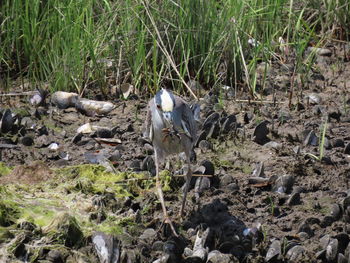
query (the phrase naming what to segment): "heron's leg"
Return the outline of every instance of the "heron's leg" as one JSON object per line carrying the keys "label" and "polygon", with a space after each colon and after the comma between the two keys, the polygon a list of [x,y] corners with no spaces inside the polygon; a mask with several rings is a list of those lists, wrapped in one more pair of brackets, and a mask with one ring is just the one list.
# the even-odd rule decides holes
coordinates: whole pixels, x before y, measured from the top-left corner
{"label": "heron's leg", "polygon": [[159,176],[159,163],[157,151],[155,149],[155,157],[156,175],[156,185],[157,191],[162,208],[163,212],[164,220],[165,218],[165,223],[167,223],[169,224],[172,231],[175,236],[178,237],[178,234],[177,234],[173,225],[169,217],[166,209],[162,187]]}
{"label": "heron's leg", "polygon": [[184,190],[182,203],[179,215],[181,217],[183,216],[184,208],[186,203],[187,195],[188,192],[190,187],[190,184],[192,176],[192,172],[190,158],[190,153],[186,153],[186,159],[188,167],[188,170],[185,179],[185,185]]}

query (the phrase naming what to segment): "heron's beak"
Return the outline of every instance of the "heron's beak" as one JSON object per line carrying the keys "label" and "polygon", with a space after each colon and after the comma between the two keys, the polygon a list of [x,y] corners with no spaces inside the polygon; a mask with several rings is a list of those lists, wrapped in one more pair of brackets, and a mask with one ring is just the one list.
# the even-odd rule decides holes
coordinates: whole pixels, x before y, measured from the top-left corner
{"label": "heron's beak", "polygon": [[163,116],[167,127],[168,127],[172,126],[173,122],[173,117],[172,112],[163,112]]}

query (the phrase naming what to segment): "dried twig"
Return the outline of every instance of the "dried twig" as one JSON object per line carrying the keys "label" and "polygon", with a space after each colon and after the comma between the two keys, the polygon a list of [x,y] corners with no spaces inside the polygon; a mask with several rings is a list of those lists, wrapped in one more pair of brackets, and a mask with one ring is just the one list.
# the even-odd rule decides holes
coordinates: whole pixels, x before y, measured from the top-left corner
{"label": "dried twig", "polygon": [[0,94],[0,97],[13,96],[27,96],[34,95],[36,91],[26,91],[28,92],[14,93],[8,93]]}

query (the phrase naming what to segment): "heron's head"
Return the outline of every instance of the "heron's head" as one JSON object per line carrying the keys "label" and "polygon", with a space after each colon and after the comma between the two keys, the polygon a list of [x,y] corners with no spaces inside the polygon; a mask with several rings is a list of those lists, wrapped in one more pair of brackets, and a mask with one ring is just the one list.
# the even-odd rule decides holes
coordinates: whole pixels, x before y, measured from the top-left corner
{"label": "heron's head", "polygon": [[175,105],[175,99],[173,94],[169,91],[165,89],[160,89],[162,90],[158,91],[155,97],[155,102],[157,109],[161,114],[168,124],[172,124],[173,120],[173,112]]}

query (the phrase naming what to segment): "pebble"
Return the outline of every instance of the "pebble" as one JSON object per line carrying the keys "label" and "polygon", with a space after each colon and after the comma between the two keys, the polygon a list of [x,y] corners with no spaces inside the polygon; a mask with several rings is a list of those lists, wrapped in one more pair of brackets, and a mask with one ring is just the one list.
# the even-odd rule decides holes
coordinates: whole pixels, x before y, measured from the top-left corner
{"label": "pebble", "polygon": [[270,246],[265,257],[265,260],[268,262],[272,262],[276,260],[280,257],[281,253],[281,244],[279,240],[274,240]]}
{"label": "pebble", "polygon": [[305,250],[301,245],[297,245],[288,250],[286,257],[289,261],[287,262],[299,262],[302,258]]}
{"label": "pebble", "polygon": [[336,259],[338,252],[338,240],[336,239],[331,239],[329,243],[326,248],[326,259],[330,262],[334,261]]}
{"label": "pebble", "polygon": [[287,205],[291,206],[296,205],[301,203],[301,201],[300,194],[297,192],[294,193],[293,192],[287,200]]}
{"label": "pebble", "polygon": [[254,142],[259,143],[257,144],[264,145],[269,140],[267,136],[268,132],[269,134],[269,130],[267,126],[267,125],[269,122],[265,120],[260,123],[255,127],[252,138]]}

